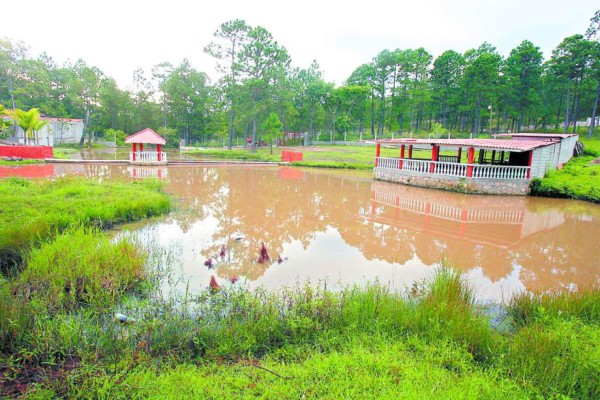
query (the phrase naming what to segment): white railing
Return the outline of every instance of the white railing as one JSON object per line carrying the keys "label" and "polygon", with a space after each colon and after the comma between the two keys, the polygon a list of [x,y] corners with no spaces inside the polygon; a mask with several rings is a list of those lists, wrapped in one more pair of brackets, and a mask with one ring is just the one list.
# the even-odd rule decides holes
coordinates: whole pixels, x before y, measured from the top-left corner
{"label": "white railing", "polygon": [[[159,152],[153,151],[143,151],[141,152],[130,152],[130,162],[149,163],[155,163],[159,162]],[[165,152],[160,152],[161,157],[160,162],[167,162],[167,156]],[[135,159],[133,158],[135,153]]]}
{"label": "white railing", "polygon": [[[489,179],[524,180],[528,179],[530,167],[518,166],[494,165],[465,164],[450,162],[440,162],[409,159],[388,158],[380,157],[377,160],[378,168],[399,170],[409,172],[458,177],[467,177],[469,167],[472,167],[472,178]],[[400,169],[400,160],[403,166]],[[435,166],[432,173],[432,164]]]}
{"label": "white railing", "polygon": [[430,169],[430,162],[426,161],[407,159],[403,159],[402,168],[402,170],[413,172],[424,173],[428,173]]}
{"label": "white railing", "polygon": [[399,167],[399,159],[397,158],[381,158],[380,156],[378,163],[378,167],[382,168],[391,169],[398,169]]}
{"label": "white railing", "polygon": [[520,180],[528,179],[528,172],[531,167],[495,165],[473,165],[473,178],[503,179]]}

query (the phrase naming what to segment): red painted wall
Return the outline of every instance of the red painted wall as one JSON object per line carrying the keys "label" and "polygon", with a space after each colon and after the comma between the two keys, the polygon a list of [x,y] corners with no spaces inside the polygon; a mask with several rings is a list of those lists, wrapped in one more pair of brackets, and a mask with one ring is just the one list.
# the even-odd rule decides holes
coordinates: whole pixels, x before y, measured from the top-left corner
{"label": "red painted wall", "polygon": [[19,157],[25,159],[38,159],[53,158],[53,148],[50,146],[0,146],[0,157]]}
{"label": "red painted wall", "polygon": [[302,152],[282,151],[282,162],[289,162],[302,161],[303,159],[303,154]]}

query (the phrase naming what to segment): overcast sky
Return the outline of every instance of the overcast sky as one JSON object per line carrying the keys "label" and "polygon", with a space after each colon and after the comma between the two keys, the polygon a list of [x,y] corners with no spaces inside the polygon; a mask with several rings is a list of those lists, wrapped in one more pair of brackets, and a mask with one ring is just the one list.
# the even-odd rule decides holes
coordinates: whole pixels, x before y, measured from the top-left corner
{"label": "overcast sky", "polygon": [[494,45],[504,57],[525,38],[540,47],[546,57],[567,36],[585,32],[594,13],[600,6],[598,0],[372,0],[356,1],[298,0],[293,2],[269,0],[155,1],[106,0],[102,1],[29,0],[23,5],[3,8],[0,26],[0,36],[27,43],[34,57],[45,51],[60,64],[67,60],[84,59],[88,64],[97,66],[106,74],[115,78],[121,87],[130,86],[134,69],[141,67],[149,73],[152,66],[165,60],[177,64],[187,57],[196,68],[215,78],[215,60],[202,52],[203,48],[214,39],[212,35],[221,23],[233,19],[244,19],[251,26],[261,25],[271,32],[276,40],[288,49],[294,66],[306,69],[315,58],[325,73],[326,80],[341,84],[357,66],[369,61],[383,49],[402,49],[423,47],[435,57],[449,49],[463,52],[486,41]]}

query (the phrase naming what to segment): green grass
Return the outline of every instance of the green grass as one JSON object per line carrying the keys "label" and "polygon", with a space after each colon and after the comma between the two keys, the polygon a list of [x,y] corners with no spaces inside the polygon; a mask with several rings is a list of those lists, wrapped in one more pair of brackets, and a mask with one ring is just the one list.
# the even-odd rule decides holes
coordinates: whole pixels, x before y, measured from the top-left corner
{"label": "green grass", "polygon": [[[509,307],[513,329],[503,333],[493,330],[481,308],[474,303],[472,290],[459,274],[449,269],[441,269],[431,283],[419,285],[409,298],[376,284],[334,292],[307,286],[274,292],[231,289],[184,298],[182,305],[154,298],[118,304],[112,309],[97,309],[81,303],[73,310],[50,314],[33,299],[25,303],[32,314],[23,323],[28,326],[11,339],[12,346],[4,350],[4,376],[23,381],[28,397],[113,398],[179,398],[183,397],[264,398],[489,398],[599,398],[600,390],[597,384],[600,371],[600,328],[597,315],[598,288],[576,294],[571,292],[519,297]],[[119,310],[137,319],[129,325],[114,324],[111,310]],[[19,378],[39,368],[47,378],[36,382]],[[3,297],[22,299],[16,283]]]}
{"label": "green grass", "polygon": [[26,165],[44,163],[44,160],[30,159],[24,159],[20,161],[7,161],[0,159],[0,166],[13,166]]}
{"label": "green grass", "polygon": [[[293,147],[293,151],[303,152],[303,161],[293,163],[293,165],[298,166],[321,168],[369,169],[373,169],[375,157],[375,146],[324,146],[318,147],[314,146],[304,147]],[[259,161],[280,162],[283,148],[273,148],[273,155],[270,154],[270,148],[258,148],[255,153],[245,149],[223,150],[196,150],[186,151],[187,154],[198,156],[204,156],[217,159],[226,159]],[[399,153],[399,149],[395,148],[388,148],[384,146],[381,150],[381,157],[398,157]],[[412,153],[414,158],[426,157],[430,157],[430,152],[422,150],[416,150]]]}
{"label": "green grass", "polygon": [[160,182],[152,181],[103,181],[72,177],[58,179],[51,181],[34,181],[18,178],[10,178],[0,180],[0,257],[0,264],[5,270],[9,261],[17,258],[31,246],[68,228],[79,225],[101,227],[109,227],[116,223],[131,221],[168,212],[171,200],[161,190]]}
{"label": "green grass", "polygon": [[600,141],[583,141],[584,145],[584,155],[572,159],[560,170],[550,171],[543,179],[535,179],[532,181],[531,188],[532,195],[549,197],[570,198],[583,200],[600,203],[600,163],[594,163],[592,162],[600,157]]}
{"label": "green grass", "polygon": [[[113,242],[107,237],[83,228],[79,228],[66,232],[32,250],[25,261],[26,267],[16,281],[16,290],[30,298],[41,298],[52,309],[73,309],[82,304],[91,305],[99,309],[114,305],[124,293],[136,287],[145,278],[144,264],[145,256],[129,241],[125,239]],[[69,250],[73,248],[78,251]]]}

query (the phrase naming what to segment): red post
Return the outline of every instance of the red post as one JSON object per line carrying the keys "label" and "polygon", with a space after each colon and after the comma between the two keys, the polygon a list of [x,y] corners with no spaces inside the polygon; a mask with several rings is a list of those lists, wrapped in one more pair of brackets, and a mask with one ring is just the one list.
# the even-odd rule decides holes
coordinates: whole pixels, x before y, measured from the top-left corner
{"label": "red post", "polygon": [[136,146],[137,148],[136,143],[132,143],[132,156],[133,154],[132,159],[134,161],[136,161],[136,150],[137,152]]}
{"label": "red post", "polygon": [[457,156],[458,158],[457,162],[459,163],[461,162],[462,152],[462,148],[460,147],[458,148],[458,152]]}
{"label": "red post", "polygon": [[403,165],[403,160],[405,156],[405,145],[401,145],[400,156],[399,165],[399,169],[402,169]]}
{"label": "red post", "polygon": [[157,144],[158,159],[159,163],[162,159],[161,149],[161,145],[159,144]]}
{"label": "red post", "polygon": [[143,143],[140,143],[139,148],[141,153],[142,151],[143,153]]}
{"label": "red post", "polygon": [[474,148],[472,147],[471,146],[468,150],[468,160],[467,173],[467,177],[472,177],[473,173],[474,154]]}
{"label": "red post", "polygon": [[381,144],[379,143],[377,143],[376,148],[376,154],[375,167],[378,167],[378,160],[380,156],[381,150]]}
{"label": "red post", "polygon": [[413,145],[409,145],[408,156],[409,159],[413,159],[412,158]]}
{"label": "red post", "polygon": [[432,148],[432,161],[430,164],[430,173],[434,173],[435,169],[435,160],[436,162],[439,158],[439,146],[433,145]]}
{"label": "red post", "polygon": [[529,156],[528,163],[529,168],[527,172],[527,179],[530,179],[531,175],[531,170],[533,154],[533,150],[529,152]]}

